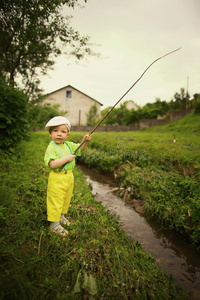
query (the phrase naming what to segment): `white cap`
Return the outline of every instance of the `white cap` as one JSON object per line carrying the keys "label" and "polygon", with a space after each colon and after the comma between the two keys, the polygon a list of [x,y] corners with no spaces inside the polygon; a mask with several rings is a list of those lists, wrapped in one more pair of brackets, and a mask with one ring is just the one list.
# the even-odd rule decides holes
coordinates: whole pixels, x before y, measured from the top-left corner
{"label": "white cap", "polygon": [[57,116],[55,117],[54,117],[48,121],[49,122],[45,125],[45,129],[48,130],[51,128],[49,127],[60,126],[58,125],[63,125],[63,124],[67,126],[69,132],[71,127],[70,121],[66,118],[62,116]]}

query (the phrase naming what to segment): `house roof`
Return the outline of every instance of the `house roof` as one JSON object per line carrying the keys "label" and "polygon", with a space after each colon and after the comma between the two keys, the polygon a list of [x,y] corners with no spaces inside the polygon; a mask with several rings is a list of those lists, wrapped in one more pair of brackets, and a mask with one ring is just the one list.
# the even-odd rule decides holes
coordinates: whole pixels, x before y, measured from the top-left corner
{"label": "house roof", "polygon": [[52,92],[47,94],[48,95],[50,95],[56,92],[66,88],[72,88],[86,96],[96,102],[102,106],[103,106],[103,104],[91,97],[77,89],[70,85],[66,85],[68,86],[63,87]]}

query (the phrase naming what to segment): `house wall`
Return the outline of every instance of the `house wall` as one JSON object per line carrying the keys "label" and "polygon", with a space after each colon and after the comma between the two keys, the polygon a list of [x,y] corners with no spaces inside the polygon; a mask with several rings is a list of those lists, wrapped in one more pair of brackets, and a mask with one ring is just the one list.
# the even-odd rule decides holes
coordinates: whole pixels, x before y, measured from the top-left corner
{"label": "house wall", "polygon": [[137,110],[138,109],[137,105],[134,105],[136,104],[132,101],[130,100],[126,102],[126,108],[129,110],[133,110],[131,109]]}
{"label": "house wall", "polygon": [[[101,104],[97,102],[91,98],[75,89],[70,86],[56,91],[52,93],[46,97],[43,103],[45,104],[48,103],[53,104],[58,104],[60,105],[59,109],[63,111],[67,111],[68,112],[64,115],[70,120],[72,126],[85,125],[87,124],[87,117],[86,115],[89,111],[92,105],[96,104],[97,108],[97,113],[100,117],[100,112]],[[66,91],[71,91],[72,93],[72,97],[67,99],[66,95]]]}

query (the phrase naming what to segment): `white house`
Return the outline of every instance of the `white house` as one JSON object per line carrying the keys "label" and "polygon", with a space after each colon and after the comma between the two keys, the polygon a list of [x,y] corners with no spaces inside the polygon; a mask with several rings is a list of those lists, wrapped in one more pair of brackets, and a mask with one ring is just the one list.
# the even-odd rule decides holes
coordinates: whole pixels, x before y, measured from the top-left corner
{"label": "white house", "polygon": [[138,106],[133,102],[135,101],[129,100],[127,101],[125,101],[124,104],[126,104],[126,108],[129,110],[133,110],[131,109],[137,110],[138,108]]}
{"label": "white house", "polygon": [[59,104],[59,109],[63,111],[67,111],[68,112],[64,115],[70,120],[72,126],[83,125],[87,125],[87,117],[86,115],[94,104],[96,104],[97,110],[97,115],[100,116],[101,114],[100,109],[103,104],[94,99],[75,88],[70,85],[68,85],[64,87],[50,93],[46,95],[44,99],[43,104],[47,104],[47,103],[52,105],[57,104]]}

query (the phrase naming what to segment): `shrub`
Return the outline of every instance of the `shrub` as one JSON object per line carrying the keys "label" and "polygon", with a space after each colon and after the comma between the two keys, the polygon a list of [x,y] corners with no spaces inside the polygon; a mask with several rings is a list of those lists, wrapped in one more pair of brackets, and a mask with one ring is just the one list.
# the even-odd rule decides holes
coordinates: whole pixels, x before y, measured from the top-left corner
{"label": "shrub", "polygon": [[1,81],[0,84],[0,127],[1,131],[0,142],[0,148],[6,150],[15,147],[20,141],[29,137],[29,133],[28,110],[28,99],[26,95],[20,91],[12,87],[7,85]]}
{"label": "shrub", "polygon": [[200,114],[200,94],[197,94],[197,99],[195,104],[194,113],[196,114]]}
{"label": "shrub", "polygon": [[67,111],[59,111],[59,105],[54,104],[56,105],[44,104],[43,106],[39,103],[41,102],[36,103],[32,101],[31,100],[30,107],[30,118],[31,128],[34,129],[42,129],[47,122],[49,120],[54,117],[58,115],[63,115],[67,113]]}

